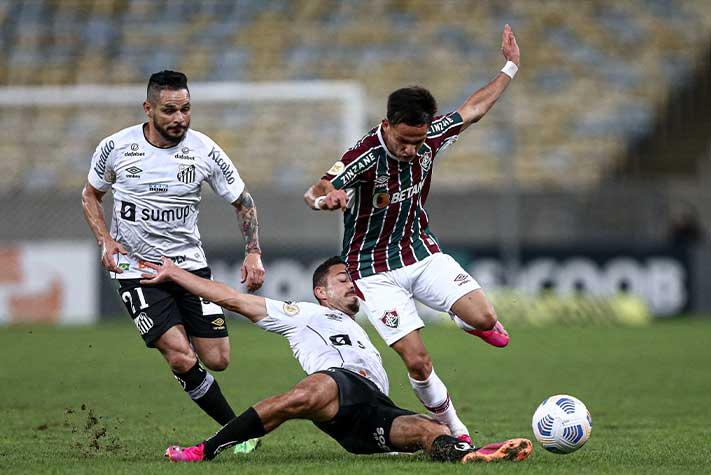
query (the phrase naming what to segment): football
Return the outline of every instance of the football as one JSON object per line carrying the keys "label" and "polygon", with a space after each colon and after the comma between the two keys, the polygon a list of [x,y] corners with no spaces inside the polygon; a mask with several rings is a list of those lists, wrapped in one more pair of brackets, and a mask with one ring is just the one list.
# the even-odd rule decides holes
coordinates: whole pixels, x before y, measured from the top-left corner
{"label": "football", "polygon": [[542,401],[533,415],[532,424],[533,433],[538,442],[547,450],[554,453],[563,454],[574,452],[585,444],[590,435],[592,427],[591,416],[585,405],[578,399],[569,395],[554,395]]}

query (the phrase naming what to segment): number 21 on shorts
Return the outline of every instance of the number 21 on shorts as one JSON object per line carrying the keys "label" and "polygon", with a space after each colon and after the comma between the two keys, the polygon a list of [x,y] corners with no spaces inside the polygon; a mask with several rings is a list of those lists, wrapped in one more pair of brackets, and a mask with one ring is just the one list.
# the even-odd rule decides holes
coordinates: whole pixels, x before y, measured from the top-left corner
{"label": "number 21 on shorts", "polygon": [[125,291],[121,295],[122,300],[129,306],[130,306],[131,314],[134,315],[138,312],[137,311],[133,302],[133,298],[131,294],[132,290],[136,293],[139,306],[139,311],[149,307],[149,305],[146,301],[141,287],[137,287],[134,289]]}

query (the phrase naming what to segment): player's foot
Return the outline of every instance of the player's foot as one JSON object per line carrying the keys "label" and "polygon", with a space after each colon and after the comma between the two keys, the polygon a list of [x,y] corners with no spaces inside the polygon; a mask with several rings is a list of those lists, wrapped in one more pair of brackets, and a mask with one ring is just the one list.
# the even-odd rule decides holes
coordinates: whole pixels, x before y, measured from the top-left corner
{"label": "player's foot", "polygon": [[464,330],[468,333],[479,337],[490,345],[497,347],[504,347],[508,345],[509,341],[509,337],[508,333],[503,326],[498,320],[493,329],[487,331],[475,330]]}
{"label": "player's foot", "polygon": [[514,461],[519,461],[524,459],[530,455],[533,449],[531,441],[523,438],[516,438],[502,442],[489,444],[466,454],[461,460],[462,463],[467,463],[479,461],[485,462],[489,462],[501,460]]}
{"label": "player's foot", "polygon": [[204,444],[198,444],[200,445],[183,448],[178,446],[169,446],[165,453],[165,456],[174,462],[196,462],[204,460]]}
{"label": "player's foot", "polygon": [[236,454],[246,454],[254,452],[261,444],[261,438],[253,438],[238,444],[234,446],[233,452]]}
{"label": "player's foot", "polygon": [[471,437],[467,434],[463,434],[456,437],[459,440],[467,443],[473,447],[474,447],[473,441],[472,441]]}

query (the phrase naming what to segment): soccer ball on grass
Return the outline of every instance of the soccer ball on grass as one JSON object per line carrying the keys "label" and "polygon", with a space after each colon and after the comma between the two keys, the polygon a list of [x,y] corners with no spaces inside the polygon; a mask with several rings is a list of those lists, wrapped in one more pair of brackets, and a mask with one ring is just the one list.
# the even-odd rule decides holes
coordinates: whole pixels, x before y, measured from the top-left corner
{"label": "soccer ball on grass", "polygon": [[555,395],[544,400],[538,407],[533,415],[532,426],[534,435],[543,448],[553,453],[564,454],[573,452],[583,446],[590,436],[592,425],[590,414],[585,405],[575,397],[568,395]]}

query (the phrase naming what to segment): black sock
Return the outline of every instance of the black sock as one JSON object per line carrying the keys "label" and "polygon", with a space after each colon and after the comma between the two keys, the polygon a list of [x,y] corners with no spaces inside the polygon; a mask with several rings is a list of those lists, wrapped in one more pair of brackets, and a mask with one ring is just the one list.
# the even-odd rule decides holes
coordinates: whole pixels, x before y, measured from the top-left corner
{"label": "black sock", "polygon": [[201,367],[199,362],[197,362],[190,370],[181,374],[173,372],[176,378],[193,401],[211,417],[221,425],[225,424],[235,417],[234,412],[224,397],[217,382],[211,374]]}
{"label": "black sock", "polygon": [[204,453],[207,460],[214,458],[218,453],[224,449],[253,438],[261,437],[266,434],[266,430],[254,407],[250,407],[239,416],[233,419],[216,433],[204,442]]}
{"label": "black sock", "polygon": [[432,460],[440,462],[456,462],[461,460],[463,456],[470,452],[474,451],[474,448],[469,444],[448,435],[441,435],[433,441],[430,453]]}

